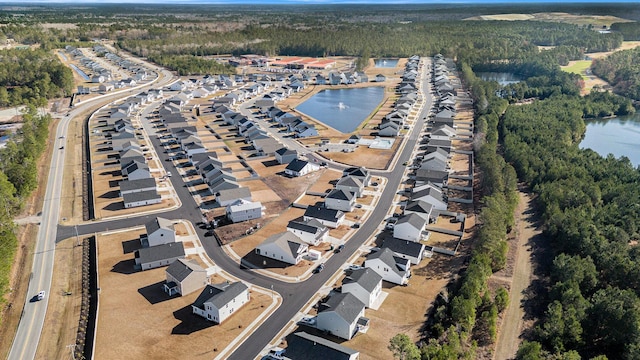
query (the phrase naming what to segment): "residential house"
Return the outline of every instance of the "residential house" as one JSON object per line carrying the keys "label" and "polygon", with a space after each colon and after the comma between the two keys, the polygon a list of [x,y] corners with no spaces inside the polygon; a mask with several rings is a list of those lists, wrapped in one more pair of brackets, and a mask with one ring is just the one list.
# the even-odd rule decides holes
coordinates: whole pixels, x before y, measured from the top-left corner
{"label": "residential house", "polygon": [[291,221],[290,220],[287,226],[287,231],[291,232],[303,241],[308,244],[315,246],[319,245],[322,242],[326,242],[328,235],[328,228],[317,220],[315,219],[304,220],[304,218],[299,218]]}
{"label": "residential house", "polygon": [[326,339],[303,332],[297,332],[287,338],[287,347],[284,353],[286,359],[295,360],[358,360],[359,356],[359,352]]}
{"label": "residential house", "polygon": [[375,77],[375,81],[378,82],[384,82],[386,81],[386,77],[382,74],[377,74]]}
{"label": "residential house", "polygon": [[447,171],[438,170],[420,169],[416,169],[415,180],[418,182],[423,182],[425,183],[430,182],[435,185],[441,188],[447,184],[449,172]]}
{"label": "residential house", "polygon": [[150,177],[151,178],[146,178],[135,180],[124,180],[119,183],[120,189],[120,196],[122,197],[124,194],[131,193],[147,191],[156,191],[156,183],[154,178]]}
{"label": "residential house", "polygon": [[234,223],[251,220],[253,219],[257,219],[262,217],[262,206],[261,202],[245,201],[247,200],[239,199],[233,203],[226,206],[226,215],[228,219]]}
{"label": "residential house", "polygon": [[250,189],[246,187],[238,187],[240,188],[226,189],[222,190],[216,193],[216,201],[217,205],[221,207],[225,207],[238,201],[239,200],[243,200],[248,202],[252,202],[252,195]]}
{"label": "residential house", "polygon": [[250,297],[249,288],[241,281],[230,283],[229,282],[212,285],[207,285],[192,305],[192,309],[193,313],[203,317],[210,321],[220,324],[245,305],[250,301]]}
{"label": "residential house", "polygon": [[354,193],[340,189],[333,189],[325,198],[325,204],[326,208],[330,209],[339,210],[346,212],[351,212],[355,204],[356,197]]}
{"label": "residential house", "polygon": [[411,200],[415,201],[417,200],[421,200],[432,205],[432,211],[435,210],[445,211],[447,208],[447,203],[443,194],[442,190],[433,184],[427,184],[415,186],[412,190],[411,196]]}
{"label": "residential house", "polygon": [[368,319],[364,318],[365,310],[365,304],[354,295],[350,293],[336,293],[329,298],[325,303],[321,304],[316,319],[316,329],[344,339],[349,340],[363,327],[368,326]]}
{"label": "residential house", "polygon": [[210,280],[206,270],[201,267],[195,260],[177,259],[166,270],[166,280],[163,286],[164,291],[170,296],[177,294],[185,296],[196,291],[204,286],[208,285]]}
{"label": "residential house", "polygon": [[429,222],[434,221],[437,217],[437,212],[432,211],[433,209],[433,205],[422,200],[415,200],[413,201],[408,201],[404,208],[403,214],[409,214],[414,213],[424,218]]}
{"label": "residential house", "polygon": [[307,221],[313,219],[317,220],[324,225],[331,228],[337,228],[343,221],[345,217],[345,213],[339,210],[329,209],[325,207],[317,206],[309,206],[305,211],[304,216],[304,220]]}
{"label": "residential house", "polygon": [[256,254],[290,264],[296,265],[303,257],[307,253],[308,245],[291,232],[285,231],[271,236],[266,239],[259,245],[255,249]]}
{"label": "residential house", "polygon": [[358,178],[364,186],[368,186],[371,178],[369,170],[364,167],[351,167],[344,170],[343,171],[343,177],[345,176],[349,176]]}
{"label": "residential house", "polygon": [[394,256],[393,252],[389,248],[384,248],[378,251],[370,253],[365,260],[364,267],[372,269],[382,277],[384,281],[400,285],[406,285],[411,274],[410,271],[410,260]]}
{"label": "residential house", "polygon": [[135,261],[136,267],[144,271],[155,268],[169,265],[178,259],[185,257],[184,247],[182,242],[177,242],[143,248],[135,251]]}
{"label": "residential house", "polygon": [[303,176],[311,172],[320,170],[320,166],[313,163],[298,159],[294,159],[289,163],[285,169],[285,173],[290,176],[297,177]]}
{"label": "residential house", "polygon": [[424,256],[425,249],[425,245],[421,243],[405,240],[394,238],[386,238],[382,244],[381,248],[387,248],[393,252],[394,256],[409,260],[411,264],[415,265],[419,264],[422,260]]}
{"label": "residential house", "polygon": [[337,189],[349,192],[354,193],[356,197],[361,197],[364,190],[364,186],[360,178],[353,176],[346,175],[340,178],[336,184],[335,189]]}
{"label": "residential house", "polygon": [[149,167],[146,163],[142,163],[137,161],[134,161],[126,165],[126,167],[122,169],[122,175],[127,177],[128,180],[135,180],[140,179],[147,178],[151,177]]}
{"label": "residential house", "polygon": [[382,292],[382,276],[381,276],[373,270],[368,268],[361,268],[363,269],[354,270],[343,279],[341,293],[350,293],[357,297],[366,307],[371,308],[376,303]]}
{"label": "residential house", "polygon": [[426,240],[425,235],[424,229],[428,222],[428,220],[421,216],[413,213],[409,213],[401,216],[396,223],[393,229],[393,235],[395,238],[417,242],[424,240]]}
{"label": "residential house", "polygon": [[130,208],[155,204],[160,203],[162,199],[155,189],[153,190],[141,191],[122,194],[124,204],[125,208]]}
{"label": "residential house", "polygon": [[281,147],[281,148],[275,151],[275,157],[276,161],[280,164],[288,164],[292,161],[296,159],[297,159],[297,155],[298,155],[296,150],[289,149],[285,147]]}
{"label": "residential house", "polygon": [[176,233],[173,221],[161,217],[157,217],[145,224],[146,234],[141,235],[141,243],[143,247],[147,247],[176,242]]}

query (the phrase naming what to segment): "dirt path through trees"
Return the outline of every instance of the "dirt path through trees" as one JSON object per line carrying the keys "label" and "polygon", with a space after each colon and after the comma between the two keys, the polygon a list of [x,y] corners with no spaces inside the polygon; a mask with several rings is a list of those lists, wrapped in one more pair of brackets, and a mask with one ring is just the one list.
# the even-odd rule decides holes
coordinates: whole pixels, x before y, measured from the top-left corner
{"label": "dirt path through trees", "polygon": [[[506,309],[500,327],[493,359],[501,360],[514,358],[521,341],[520,337],[524,327],[524,310],[522,306],[524,291],[530,286],[533,275],[533,271],[531,255],[532,242],[541,232],[536,223],[536,216],[534,211],[532,194],[521,189],[519,193],[519,202],[516,212],[516,231],[512,246],[516,246],[513,273],[510,282],[509,304]],[[495,274],[503,280],[507,280]]]}

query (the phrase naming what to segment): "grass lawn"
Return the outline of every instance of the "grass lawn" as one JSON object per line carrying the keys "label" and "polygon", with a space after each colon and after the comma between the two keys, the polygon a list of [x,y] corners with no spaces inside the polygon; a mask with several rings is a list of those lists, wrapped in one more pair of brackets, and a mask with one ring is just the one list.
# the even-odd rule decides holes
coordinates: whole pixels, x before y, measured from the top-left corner
{"label": "grass lawn", "polygon": [[563,71],[569,72],[570,73],[574,73],[582,76],[582,78],[586,80],[587,79],[586,70],[590,68],[592,61],[593,60],[582,60],[578,61],[572,61],[566,66],[561,67]]}

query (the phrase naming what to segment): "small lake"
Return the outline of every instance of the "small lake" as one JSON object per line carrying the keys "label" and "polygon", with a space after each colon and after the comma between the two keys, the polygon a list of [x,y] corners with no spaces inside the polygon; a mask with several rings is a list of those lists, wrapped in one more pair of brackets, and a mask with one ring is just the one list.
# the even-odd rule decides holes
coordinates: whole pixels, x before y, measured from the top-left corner
{"label": "small lake", "polygon": [[580,143],[580,148],[590,148],[605,158],[610,152],[617,158],[624,156],[630,159],[631,163],[636,167],[640,165],[640,113],[636,113],[635,115],[619,117],[608,119],[602,119],[585,121],[586,125],[586,131],[584,139]]}
{"label": "small lake", "polygon": [[486,81],[495,81],[504,86],[510,84],[519,82],[523,80],[523,79],[519,77],[512,73],[502,72],[476,72],[476,76]]}
{"label": "small lake", "polygon": [[354,131],[372,112],[381,102],[384,96],[384,87],[364,87],[362,88],[330,89],[320,91],[307,100],[296,107],[296,110],[301,112],[343,133],[349,133]]}
{"label": "small lake", "polygon": [[399,60],[400,59],[386,59],[383,58],[379,59],[375,59],[374,62],[374,67],[377,68],[394,68],[396,67]]}

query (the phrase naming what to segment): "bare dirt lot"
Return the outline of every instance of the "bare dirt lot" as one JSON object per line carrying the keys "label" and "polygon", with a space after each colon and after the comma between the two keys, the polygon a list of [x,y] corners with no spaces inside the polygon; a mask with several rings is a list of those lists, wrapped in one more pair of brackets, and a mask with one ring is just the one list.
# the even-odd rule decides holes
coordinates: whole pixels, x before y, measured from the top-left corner
{"label": "bare dirt lot", "polygon": [[[244,327],[251,323],[267,306],[271,301],[270,296],[251,291],[251,301],[220,326],[192,314],[191,304],[200,293],[195,292],[184,297],[167,297],[161,287],[165,277],[165,267],[142,272],[133,270],[133,253],[124,254],[123,241],[135,240],[144,229],[107,236],[98,236],[98,262],[101,291],[95,357],[99,359],[138,359],[142,358],[163,359],[174,359],[178,353],[182,358],[197,359],[210,359],[214,357],[242,332]],[[215,275],[211,279],[212,284],[223,282],[225,278]],[[126,328],[121,325],[125,318],[127,323]]]}

